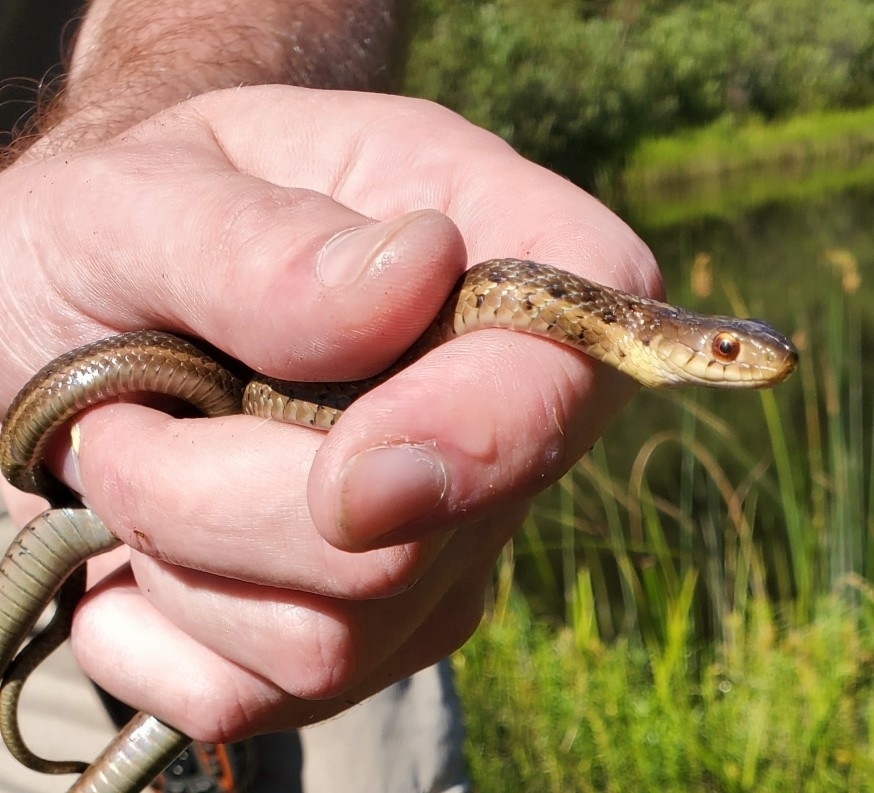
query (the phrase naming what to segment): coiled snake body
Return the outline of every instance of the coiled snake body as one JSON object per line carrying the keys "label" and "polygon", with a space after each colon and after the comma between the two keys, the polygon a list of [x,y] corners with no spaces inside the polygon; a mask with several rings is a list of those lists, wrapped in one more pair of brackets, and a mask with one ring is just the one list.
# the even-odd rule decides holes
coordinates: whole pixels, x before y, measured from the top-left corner
{"label": "coiled snake body", "polygon": [[[48,761],[33,755],[25,745],[17,725],[17,701],[22,684],[31,671],[68,636],[72,611],[84,591],[84,560],[120,544],[99,519],[48,473],[41,458],[51,433],[87,406],[129,393],[158,392],[187,401],[208,417],[242,412],[328,429],[353,399],[447,339],[481,328],[506,328],[543,336],[591,355],[651,387],[686,385],[749,388],[769,387],[785,379],[795,367],[797,354],[791,343],[764,322],[701,315],[604,287],[558,269],[532,262],[502,258],[474,266],[461,279],[434,324],[400,361],[383,375],[361,383],[320,386],[308,383],[287,383],[253,376],[247,384],[193,345],[169,334],[147,331],[126,333],[73,351],[45,366],[21,391],[8,410],[0,436],[0,470],[16,488],[46,496],[54,507],[28,524],[10,546],[0,566],[0,730],[11,752],[22,763],[45,773],[81,773],[71,790],[80,793],[134,793],[149,783],[188,743],[190,739],[148,714],[138,714],[93,764]],[[58,605],[52,623],[28,645],[24,644],[39,615],[55,597]]]}

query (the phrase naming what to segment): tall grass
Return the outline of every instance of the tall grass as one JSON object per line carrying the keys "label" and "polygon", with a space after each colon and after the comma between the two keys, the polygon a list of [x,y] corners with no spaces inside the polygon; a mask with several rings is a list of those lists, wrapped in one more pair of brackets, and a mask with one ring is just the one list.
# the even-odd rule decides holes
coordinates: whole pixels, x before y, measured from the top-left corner
{"label": "tall grass", "polygon": [[866,790],[873,786],[874,750],[870,740],[874,717],[874,593],[864,577],[871,572],[870,532],[874,491],[871,402],[864,376],[860,310],[853,297],[860,276],[854,259],[845,251],[826,252],[837,277],[829,280],[828,312],[813,317],[796,307],[802,356],[799,374],[785,387],[745,399],[741,408],[711,394],[646,395],[624,419],[633,427],[661,412],[667,425],[652,432],[627,464],[610,452],[610,435],[535,506],[523,537],[502,558],[490,619],[455,659],[459,682],[467,707],[470,733],[468,754],[479,791],[711,790],[715,791]]}
{"label": "tall grass", "polygon": [[[752,603],[745,618],[733,617],[733,643],[698,649],[690,636],[679,633],[662,648],[623,638],[608,644],[594,643],[568,626],[555,631],[533,621],[523,598],[513,594],[501,619],[492,619],[456,658],[457,679],[467,705],[469,764],[479,792],[653,791],[870,791],[874,760],[871,742],[874,658],[871,622],[874,606],[869,589],[862,588],[862,604],[854,608],[838,597],[823,599],[812,622],[776,631],[766,600]],[[674,612],[685,610],[680,598]]]}

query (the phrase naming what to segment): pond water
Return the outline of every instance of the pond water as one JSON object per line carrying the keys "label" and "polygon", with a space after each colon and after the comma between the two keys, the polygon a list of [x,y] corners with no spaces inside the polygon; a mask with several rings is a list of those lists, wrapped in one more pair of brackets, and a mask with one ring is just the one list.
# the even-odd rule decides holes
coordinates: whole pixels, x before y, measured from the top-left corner
{"label": "pond water", "polygon": [[672,299],[696,302],[690,279],[696,258],[703,254],[710,258],[714,279],[714,298],[698,303],[709,309],[731,309],[720,292],[720,282],[732,285],[754,315],[761,315],[784,329],[798,328],[802,313],[816,315],[827,308],[833,287],[840,282],[847,268],[855,270],[860,278],[854,299],[870,305],[873,285],[870,276],[874,262],[874,187],[874,183],[864,187],[811,199],[771,203],[729,217],[699,218],[659,228],[649,227],[635,216],[635,209],[626,211],[626,219],[648,243],[659,261],[667,279]]}

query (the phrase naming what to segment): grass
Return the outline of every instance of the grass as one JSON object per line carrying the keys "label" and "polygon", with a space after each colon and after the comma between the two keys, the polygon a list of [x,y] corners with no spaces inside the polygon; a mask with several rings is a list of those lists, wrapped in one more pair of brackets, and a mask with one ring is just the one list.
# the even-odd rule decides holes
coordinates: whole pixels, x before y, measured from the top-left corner
{"label": "grass", "polygon": [[494,791],[860,791],[874,789],[874,592],[867,580],[872,564],[867,543],[874,497],[870,401],[862,351],[858,267],[846,251],[832,251],[835,277],[823,284],[828,311],[808,317],[800,307],[799,326],[810,329],[797,376],[779,391],[750,395],[743,422],[731,421],[719,395],[690,392],[671,399],[649,395],[625,419],[645,440],[627,461],[612,447],[610,435],[536,506],[524,534],[500,561],[493,603],[482,629],[454,658],[468,721],[468,758],[479,793]]}
{"label": "grass", "polygon": [[631,213],[650,227],[673,224],[704,215],[731,217],[754,206],[776,200],[800,200],[868,183],[874,179],[874,106],[858,110],[820,112],[768,124],[755,119],[738,122],[726,118],[706,127],[662,138],[644,140],[634,152],[616,185],[605,185],[607,201],[626,203]]}
{"label": "grass", "polygon": [[823,599],[812,622],[780,632],[774,629],[774,617],[762,602],[751,608],[743,625],[736,619],[732,646],[696,648],[682,632],[660,649],[627,639],[604,645],[567,627],[553,630],[532,621],[523,598],[512,595],[501,618],[492,618],[456,659],[457,681],[466,701],[489,703],[487,708],[468,708],[468,758],[478,791],[554,792],[583,791],[869,791],[874,772],[874,748],[869,740],[874,699],[874,637],[871,632],[872,594],[865,587],[863,607],[851,608],[840,598]]}

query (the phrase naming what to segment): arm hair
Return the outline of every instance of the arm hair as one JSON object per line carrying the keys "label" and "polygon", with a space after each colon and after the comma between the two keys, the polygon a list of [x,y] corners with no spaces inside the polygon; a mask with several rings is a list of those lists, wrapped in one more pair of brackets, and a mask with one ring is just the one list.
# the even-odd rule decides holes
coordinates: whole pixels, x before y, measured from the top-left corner
{"label": "arm hair", "polygon": [[404,57],[405,43],[403,24],[408,0],[90,0],[69,57],[68,73],[59,92],[49,103],[10,152],[10,161],[40,137],[50,137],[42,143],[52,148],[94,144],[175,103],[210,90],[253,84],[279,83],[329,89],[388,90],[396,83]]}

